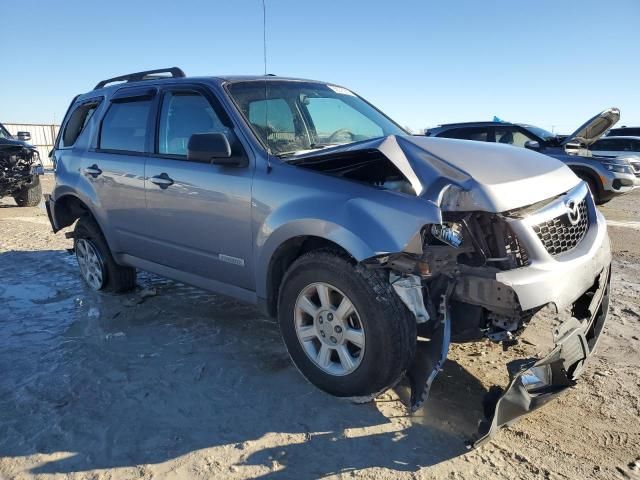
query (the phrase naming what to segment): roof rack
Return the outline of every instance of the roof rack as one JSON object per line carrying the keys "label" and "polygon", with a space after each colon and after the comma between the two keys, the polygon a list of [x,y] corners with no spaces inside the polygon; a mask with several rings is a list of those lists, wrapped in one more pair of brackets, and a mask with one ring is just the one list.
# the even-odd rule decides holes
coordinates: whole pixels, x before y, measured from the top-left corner
{"label": "roof rack", "polygon": [[179,67],[170,67],[172,68],[167,68],[138,72],[103,80],[94,87],[95,90],[102,88],[111,83],[118,82],[131,82],[164,78],[168,78],[157,74],[170,73],[172,78],[182,78],[186,77],[185,73]]}

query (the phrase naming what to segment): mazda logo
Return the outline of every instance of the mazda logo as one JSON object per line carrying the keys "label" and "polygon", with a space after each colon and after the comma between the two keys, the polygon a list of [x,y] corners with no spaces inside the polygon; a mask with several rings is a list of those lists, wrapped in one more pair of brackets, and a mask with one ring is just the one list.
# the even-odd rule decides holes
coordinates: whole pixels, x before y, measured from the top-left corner
{"label": "mazda logo", "polygon": [[575,200],[571,199],[566,204],[567,211],[567,215],[571,225],[576,225],[580,221],[581,217],[579,207]]}

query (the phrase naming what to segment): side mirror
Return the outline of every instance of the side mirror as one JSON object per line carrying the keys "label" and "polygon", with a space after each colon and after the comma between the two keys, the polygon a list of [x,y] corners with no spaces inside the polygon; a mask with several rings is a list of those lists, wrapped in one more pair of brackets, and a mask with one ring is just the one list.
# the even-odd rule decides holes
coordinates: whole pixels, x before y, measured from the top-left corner
{"label": "side mirror", "polygon": [[530,140],[529,140],[524,143],[524,147],[531,150],[538,151],[541,149],[540,145],[538,141]]}
{"label": "side mirror", "polygon": [[19,140],[27,142],[31,140],[31,136],[30,132],[26,131],[19,131],[16,136]]}
{"label": "side mirror", "polygon": [[225,133],[201,133],[192,135],[189,140],[187,150],[187,159],[190,161],[220,165],[233,166],[244,166],[246,163],[246,159],[238,156],[232,156],[232,149],[228,138]]}

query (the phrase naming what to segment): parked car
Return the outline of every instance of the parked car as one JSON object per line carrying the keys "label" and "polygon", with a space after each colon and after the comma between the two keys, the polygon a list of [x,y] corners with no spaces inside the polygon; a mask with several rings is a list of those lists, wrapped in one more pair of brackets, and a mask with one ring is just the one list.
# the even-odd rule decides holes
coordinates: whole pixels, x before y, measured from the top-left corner
{"label": "parked car", "polygon": [[187,78],[179,68],[135,73],[102,81],[92,91],[75,97],[64,119],[53,153],[56,161],[55,186],[45,205],[54,231],[73,225],[74,250],[83,279],[94,290],[126,291],[135,287],[137,268],[258,305],[266,313],[277,318],[286,347],[299,371],[314,385],[336,396],[372,398],[407,377],[411,390],[410,408],[415,411],[424,401],[447,356],[450,343],[488,339],[510,346],[541,308],[551,303],[574,313],[555,328],[555,348],[546,358],[524,361],[500,399],[495,398],[477,440],[481,441],[506,424],[538,407],[574,383],[601,332],[608,311],[611,255],[605,220],[595,207],[586,185],[561,162],[537,152],[500,145],[413,136],[349,89],[329,83],[265,76]]}
{"label": "parked car", "polygon": [[607,137],[620,136],[631,136],[640,137],[640,127],[636,127],[622,126],[622,127],[610,129],[606,134]]}
{"label": "parked car", "polygon": [[13,197],[19,207],[38,205],[42,198],[42,193],[39,175],[44,174],[44,169],[38,153],[35,147],[27,143],[30,139],[30,132],[18,132],[17,138],[13,137],[1,123],[0,126],[0,198],[7,196]]}
{"label": "parked car", "polygon": [[452,138],[500,143],[532,149],[553,157],[565,163],[582,179],[588,184],[597,204],[604,204],[617,195],[627,193],[640,184],[640,174],[635,173],[627,158],[608,158],[581,152],[599,139],[603,133],[619,120],[619,109],[611,108],[593,117],[572,134],[564,136],[556,135],[541,128],[526,124],[517,124],[505,122],[472,122],[441,125],[426,131],[425,135],[446,138]]}
{"label": "parked car", "polygon": [[589,148],[590,154],[602,157],[619,158],[626,158],[631,165],[637,178],[640,179],[640,137],[613,136],[602,138],[593,143]]}

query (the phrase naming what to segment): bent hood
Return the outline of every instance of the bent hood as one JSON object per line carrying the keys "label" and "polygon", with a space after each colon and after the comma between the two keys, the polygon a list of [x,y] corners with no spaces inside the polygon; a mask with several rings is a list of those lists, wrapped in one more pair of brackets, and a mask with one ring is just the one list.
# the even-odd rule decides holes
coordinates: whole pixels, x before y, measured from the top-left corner
{"label": "bent hood", "polygon": [[575,132],[563,139],[562,146],[572,142],[578,142],[584,145],[589,146],[597,140],[608,130],[617,123],[620,117],[620,111],[618,108],[612,107],[598,114],[590,119],[575,131]]}
{"label": "bent hood", "polygon": [[360,151],[363,155],[376,149],[395,165],[411,184],[417,195],[439,206],[445,210],[502,212],[530,205],[566,192],[580,181],[565,164],[551,157],[526,149],[500,144],[419,136],[396,136],[392,135],[296,156],[292,163],[301,164],[318,161],[325,157],[339,157],[343,163],[358,162]]}

